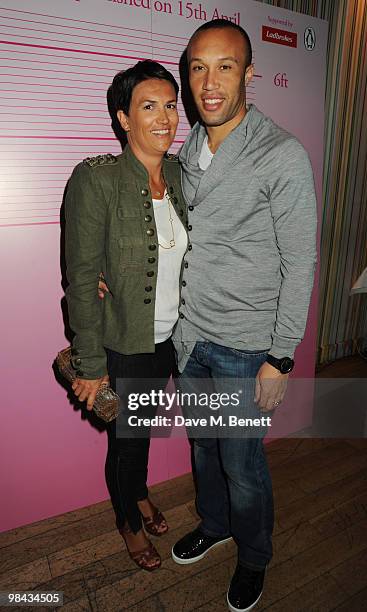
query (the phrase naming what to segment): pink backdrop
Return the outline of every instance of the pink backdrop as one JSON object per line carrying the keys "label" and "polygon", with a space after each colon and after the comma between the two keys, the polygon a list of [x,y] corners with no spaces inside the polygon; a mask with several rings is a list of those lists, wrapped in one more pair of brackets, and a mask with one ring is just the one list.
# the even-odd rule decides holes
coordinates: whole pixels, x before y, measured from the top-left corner
{"label": "pink backdrop", "polygon": [[[105,93],[114,73],[146,56],[161,60],[178,78],[178,62],[188,37],[201,22],[194,16],[180,15],[177,2],[170,2],[172,14],[140,9],[102,0],[90,0],[86,3],[73,0],[3,0],[0,12],[0,63],[1,67],[0,118],[0,252],[2,288],[1,317],[1,438],[0,461],[1,530],[6,530],[108,498],[104,479],[105,435],[98,432],[70,405],[64,390],[55,380],[51,366],[56,352],[66,344],[59,300],[63,297],[59,264],[59,210],[64,187],[73,166],[83,157],[99,153],[120,151],[111,132],[105,101]],[[249,91],[249,100],[299,137],[311,155],[319,200],[321,196],[324,72],[327,23],[257,3],[243,0],[225,2],[226,12],[248,29],[254,48],[256,77]],[[187,440],[152,440],[150,460],[150,484],[168,479],[188,471],[190,466]],[[297,353],[296,377],[313,377],[317,294],[315,289],[305,339]],[[298,46],[293,48],[262,41],[261,34],[263,24],[298,33]],[[317,45],[312,51],[305,50],[303,39],[305,28],[311,25],[315,29]],[[175,145],[175,151],[188,133],[188,125],[180,103],[180,127]],[[305,413],[297,421],[289,423],[290,431],[307,424],[310,415]],[[288,86],[274,86],[274,75],[287,73]],[[216,6],[214,0],[205,2],[206,18],[211,20]]]}

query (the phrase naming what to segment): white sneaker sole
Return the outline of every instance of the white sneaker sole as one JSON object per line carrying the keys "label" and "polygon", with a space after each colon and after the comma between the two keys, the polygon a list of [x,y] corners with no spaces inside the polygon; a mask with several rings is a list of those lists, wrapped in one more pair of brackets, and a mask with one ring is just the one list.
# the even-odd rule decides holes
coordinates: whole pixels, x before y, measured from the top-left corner
{"label": "white sneaker sole", "polygon": [[260,599],[262,595],[262,591],[259,596],[253,604],[246,608],[238,608],[231,605],[228,598],[228,591],[227,593],[227,599],[228,609],[232,612],[247,612],[251,610],[256,606]]}
{"label": "white sneaker sole", "polygon": [[203,559],[209,551],[216,547],[229,541],[232,539],[232,536],[228,537],[228,538],[221,540],[217,542],[211,546],[203,553],[202,554],[190,559],[182,559],[176,556],[173,551],[173,547],[171,551],[172,558],[177,564],[184,565],[191,564],[199,561]]}

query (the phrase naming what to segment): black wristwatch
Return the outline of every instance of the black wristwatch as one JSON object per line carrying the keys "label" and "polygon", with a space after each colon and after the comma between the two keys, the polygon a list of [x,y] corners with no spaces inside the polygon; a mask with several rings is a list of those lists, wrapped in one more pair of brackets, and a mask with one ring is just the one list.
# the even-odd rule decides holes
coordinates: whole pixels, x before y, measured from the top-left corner
{"label": "black wristwatch", "polygon": [[267,362],[274,367],[279,370],[282,374],[286,374],[291,372],[293,370],[294,366],[294,360],[288,357],[284,357],[279,359],[269,354],[267,356]]}

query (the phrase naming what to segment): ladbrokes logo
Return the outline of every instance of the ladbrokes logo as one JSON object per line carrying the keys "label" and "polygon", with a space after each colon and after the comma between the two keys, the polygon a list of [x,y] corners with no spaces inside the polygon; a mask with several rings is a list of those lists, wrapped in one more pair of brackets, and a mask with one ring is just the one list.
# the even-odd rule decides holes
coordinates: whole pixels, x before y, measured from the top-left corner
{"label": "ladbrokes logo", "polygon": [[297,46],[297,33],[291,32],[270,27],[262,25],[262,40],[268,42],[279,44],[296,48]]}

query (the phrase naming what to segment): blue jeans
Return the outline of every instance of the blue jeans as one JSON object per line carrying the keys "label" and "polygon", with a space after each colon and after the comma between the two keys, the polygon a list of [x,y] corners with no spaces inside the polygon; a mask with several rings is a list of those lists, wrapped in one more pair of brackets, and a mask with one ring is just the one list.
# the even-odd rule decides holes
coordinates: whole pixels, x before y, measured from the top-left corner
{"label": "blue jeans", "polygon": [[[238,547],[238,559],[241,564],[256,570],[263,569],[269,562],[272,556],[273,500],[271,479],[263,447],[263,437],[266,432],[264,428],[259,437],[244,437],[230,438],[216,435],[215,430],[211,438],[193,439],[197,486],[197,509],[202,520],[200,526],[203,532],[211,536],[227,536],[232,535]],[[219,393],[228,391],[228,379],[233,379],[233,389],[245,379],[249,379],[243,396],[244,406],[244,414],[261,416],[259,409],[253,401],[256,374],[266,359],[267,351],[252,352],[233,349],[208,342],[197,342],[188,362],[179,380],[179,388],[184,392],[194,392],[196,385],[198,394],[202,389],[199,379],[211,379],[213,392]]]}

